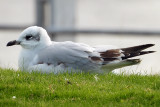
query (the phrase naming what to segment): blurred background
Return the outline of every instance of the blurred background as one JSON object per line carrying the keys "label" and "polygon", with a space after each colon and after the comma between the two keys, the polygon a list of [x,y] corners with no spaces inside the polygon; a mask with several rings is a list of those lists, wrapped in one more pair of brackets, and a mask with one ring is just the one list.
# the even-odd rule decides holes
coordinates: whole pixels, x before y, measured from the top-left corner
{"label": "blurred background", "polygon": [[17,39],[19,35],[26,27],[34,25],[41,26],[45,28],[48,32],[53,41],[69,41],[82,42],[88,44],[92,46],[99,45],[115,45],[119,47],[125,47],[143,44],[152,43],[156,45],[148,50],[156,50],[158,52],[151,54],[139,57],[142,59],[142,63],[137,66],[133,66],[124,68],[119,70],[115,70],[114,72],[118,73],[125,70],[127,74],[128,73],[154,74],[160,74],[160,51],[159,53],[160,45],[160,5],[160,0],[0,0],[0,67],[5,68],[11,68],[18,69],[18,56],[21,48],[20,46],[6,47],[8,41]]}

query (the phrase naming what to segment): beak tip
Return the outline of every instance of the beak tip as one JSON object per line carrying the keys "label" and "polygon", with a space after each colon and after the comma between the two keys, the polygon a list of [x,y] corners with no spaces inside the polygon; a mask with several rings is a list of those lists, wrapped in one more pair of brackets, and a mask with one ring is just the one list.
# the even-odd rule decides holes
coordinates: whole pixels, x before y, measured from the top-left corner
{"label": "beak tip", "polygon": [[8,42],[6,46],[9,47],[7,46],[12,46],[11,43],[12,42]]}
{"label": "beak tip", "polygon": [[9,46],[16,45],[17,43],[17,41],[16,40],[8,42],[6,46],[8,47]]}

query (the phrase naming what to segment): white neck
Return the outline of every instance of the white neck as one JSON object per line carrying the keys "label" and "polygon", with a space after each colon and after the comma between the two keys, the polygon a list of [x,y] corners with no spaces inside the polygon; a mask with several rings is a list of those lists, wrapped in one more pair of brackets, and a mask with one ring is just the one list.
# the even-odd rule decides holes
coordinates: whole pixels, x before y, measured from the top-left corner
{"label": "white neck", "polygon": [[27,69],[30,64],[34,59],[34,58],[37,54],[38,53],[46,47],[50,45],[50,43],[49,43],[45,45],[40,46],[42,45],[40,45],[37,47],[31,49],[27,49],[23,48],[22,49],[20,53],[18,63],[19,69],[23,71],[23,70],[27,70]]}

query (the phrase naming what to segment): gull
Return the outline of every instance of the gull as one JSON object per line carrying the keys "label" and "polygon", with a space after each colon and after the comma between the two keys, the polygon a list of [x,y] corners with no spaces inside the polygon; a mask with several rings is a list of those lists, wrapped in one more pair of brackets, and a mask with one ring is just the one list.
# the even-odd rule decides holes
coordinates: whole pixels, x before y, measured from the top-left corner
{"label": "gull", "polygon": [[147,44],[136,46],[125,48],[117,48],[116,46],[108,45],[101,45],[93,47],[83,43],[77,43],[69,41],[62,42],[58,42],[52,41],[44,28],[36,26],[32,26],[27,28],[20,34],[19,39],[8,42],[7,46],[19,45],[23,48],[22,49],[19,56],[18,63],[19,69],[22,71],[33,72],[35,71],[45,73],[54,73],[54,74],[66,72],[77,72],[81,71],[86,72],[107,73],[119,68],[128,66],[135,65],[141,62],[141,60],[139,59],[132,59],[132,57],[138,56],[155,52],[156,51],[144,51],[144,49],[154,46],[154,44]]}

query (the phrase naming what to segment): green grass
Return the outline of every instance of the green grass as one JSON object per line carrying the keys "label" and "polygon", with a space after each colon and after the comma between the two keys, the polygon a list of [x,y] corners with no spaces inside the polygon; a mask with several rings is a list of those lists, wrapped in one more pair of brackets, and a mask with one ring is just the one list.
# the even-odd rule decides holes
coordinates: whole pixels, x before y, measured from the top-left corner
{"label": "green grass", "polygon": [[[12,107],[16,106],[21,107],[27,106],[34,107],[55,107],[59,106],[78,107],[102,107],[100,106],[107,107],[118,106],[125,107],[136,106],[134,107],[143,106],[153,106],[160,107],[160,76],[156,75],[152,76],[128,75],[130,76],[124,75],[116,75],[111,73],[102,75],[80,73],[76,73],[68,74],[69,73],[54,75],[55,74],[50,74],[30,73],[17,71],[6,69],[0,69],[0,107]],[[95,75],[98,79],[96,81]]]}

